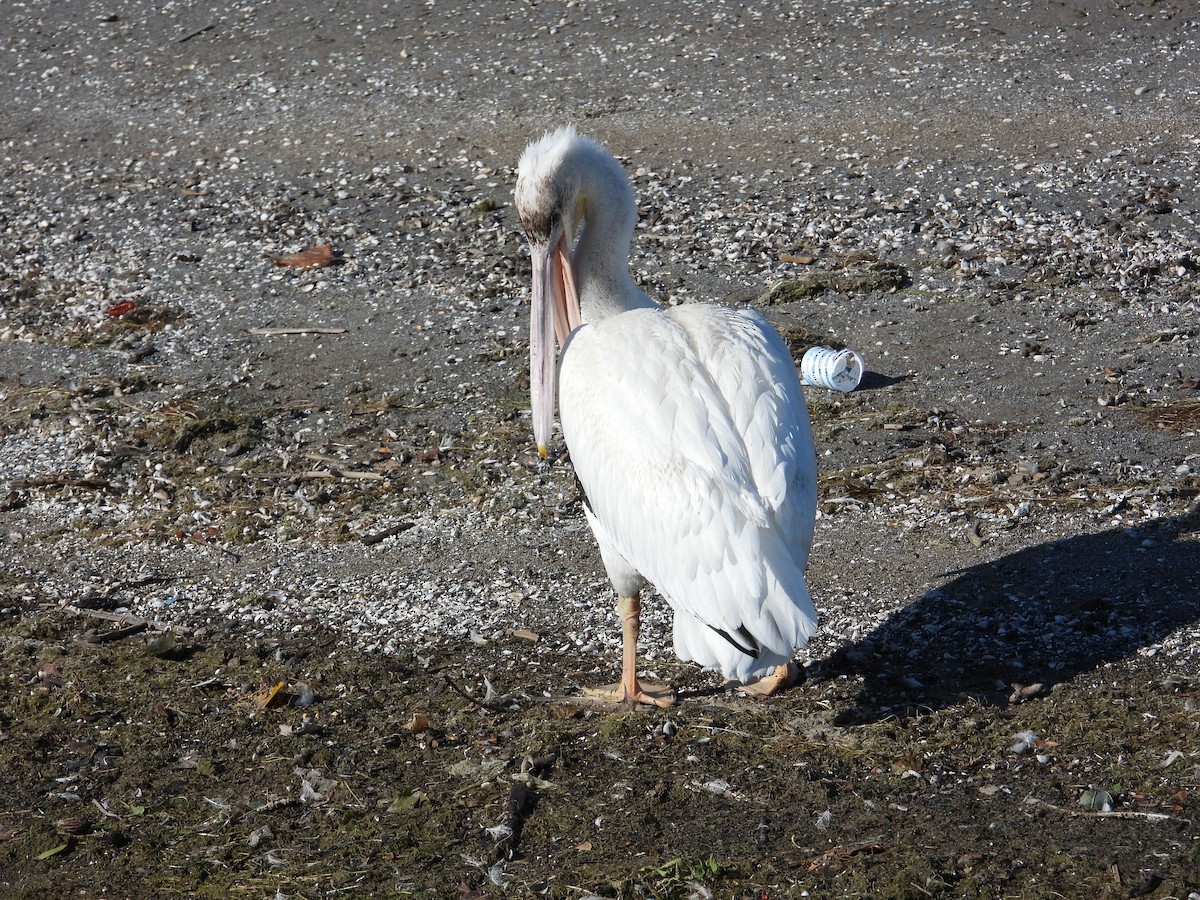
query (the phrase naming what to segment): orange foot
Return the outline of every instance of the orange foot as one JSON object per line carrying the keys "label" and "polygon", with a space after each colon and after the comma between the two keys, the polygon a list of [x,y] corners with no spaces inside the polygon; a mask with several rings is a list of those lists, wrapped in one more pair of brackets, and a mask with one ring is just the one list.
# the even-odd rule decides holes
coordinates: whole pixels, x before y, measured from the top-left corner
{"label": "orange foot", "polygon": [[784,665],[778,666],[769,674],[740,685],[737,689],[756,699],[764,699],[781,690],[794,686],[802,681],[802,669],[794,662],[790,662]]}
{"label": "orange foot", "polygon": [[634,709],[641,705],[659,707],[669,707],[676,704],[676,691],[668,685],[638,681],[631,691],[621,682],[594,688],[584,688],[584,694],[588,697],[608,703],[613,703],[624,709]]}

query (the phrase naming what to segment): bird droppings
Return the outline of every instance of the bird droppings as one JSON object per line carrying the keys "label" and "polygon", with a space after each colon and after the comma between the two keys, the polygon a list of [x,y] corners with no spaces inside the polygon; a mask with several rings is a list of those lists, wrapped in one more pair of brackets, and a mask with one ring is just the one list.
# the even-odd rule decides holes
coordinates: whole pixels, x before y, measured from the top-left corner
{"label": "bird droppings", "polygon": [[[109,8],[30,0],[6,8],[0,129],[0,785],[0,894],[10,895],[691,897],[1193,896],[1197,885],[1200,496],[1197,15],[1188,3],[906,4],[432,4],[366,10],[339,4],[200,8],[129,1]],[[530,444],[526,257],[510,198],[520,147],[569,120],[622,154],[641,205],[634,277],[656,300],[753,302],[780,281],[818,279],[820,293],[764,309],[798,354],[807,346],[855,347],[870,370],[852,395],[809,390],[820,465],[820,508],[809,578],[823,629],[805,653],[807,683],[761,705],[673,659],[666,610],[646,599],[641,667],[683,692],[673,710],[605,718],[569,699],[611,672],[618,658],[616,617],[567,459],[543,465]],[[903,269],[903,283],[870,286],[833,277],[878,262]],[[269,259],[328,245],[339,265],[274,266]]]}

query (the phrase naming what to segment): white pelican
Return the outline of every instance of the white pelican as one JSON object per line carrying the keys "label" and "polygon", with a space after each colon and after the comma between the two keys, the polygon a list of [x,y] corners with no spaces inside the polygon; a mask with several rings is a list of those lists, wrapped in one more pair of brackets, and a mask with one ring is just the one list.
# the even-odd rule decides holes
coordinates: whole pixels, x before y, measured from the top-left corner
{"label": "white pelican", "polygon": [[[556,374],[562,431],[586,499],[585,511],[616,593],[623,634],[622,682],[593,693],[627,705],[673,703],[671,689],[638,681],[636,655],[642,587],[651,582],[674,608],[674,649],[678,655],[744,683],[752,693],[768,694],[796,678],[792,655],[816,631],[816,615],[804,578],[816,514],[816,461],[808,415],[795,365],[780,336],[759,313],[700,303],[664,308],[636,287],[627,264],[637,213],[632,191],[622,167],[604,148],[567,126],[531,143],[520,158],[515,200],[532,254],[531,397],[534,433],[540,455],[546,458],[554,411]],[[556,373],[555,337],[563,349]]]}

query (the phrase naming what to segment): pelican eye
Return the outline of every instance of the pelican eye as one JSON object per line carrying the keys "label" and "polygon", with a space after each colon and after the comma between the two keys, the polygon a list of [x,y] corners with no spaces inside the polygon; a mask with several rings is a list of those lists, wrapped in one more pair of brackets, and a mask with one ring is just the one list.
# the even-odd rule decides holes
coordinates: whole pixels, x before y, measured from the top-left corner
{"label": "pelican eye", "polygon": [[539,244],[548,244],[553,233],[556,223],[556,217],[548,217],[539,213],[535,213],[522,217],[522,223],[526,236],[530,243]]}

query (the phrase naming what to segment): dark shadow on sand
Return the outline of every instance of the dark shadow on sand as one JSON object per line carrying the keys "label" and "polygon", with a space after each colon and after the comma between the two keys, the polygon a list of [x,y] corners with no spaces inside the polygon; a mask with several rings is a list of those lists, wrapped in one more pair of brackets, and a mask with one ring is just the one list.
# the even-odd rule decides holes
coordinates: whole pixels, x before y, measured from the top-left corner
{"label": "dark shadow on sand", "polygon": [[909,374],[894,376],[868,370],[863,373],[861,382],[855,389],[856,391],[875,390],[885,388],[911,380],[913,376]]}
{"label": "dark shadow on sand", "polygon": [[864,684],[854,706],[839,717],[839,724],[849,725],[910,716],[955,705],[970,697],[992,705],[1009,704],[1013,683],[1026,686],[1041,683],[1047,691],[1054,685],[1158,645],[1176,629],[1200,621],[1200,507],[1182,516],[1157,520],[1135,528],[1119,528],[1045,543],[951,574],[952,579],[896,613],[860,641],[844,647],[809,674],[818,681],[843,674],[862,676]]}

